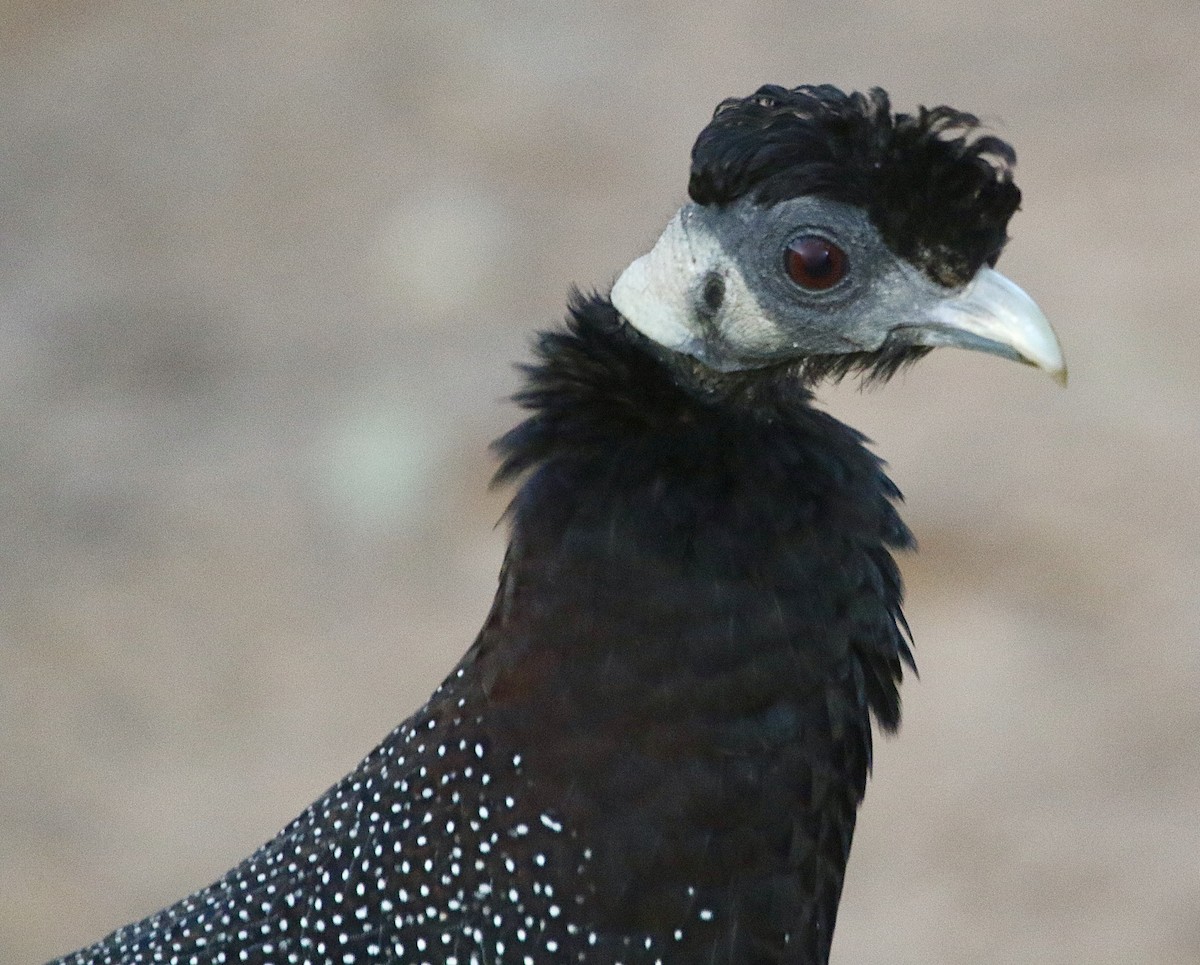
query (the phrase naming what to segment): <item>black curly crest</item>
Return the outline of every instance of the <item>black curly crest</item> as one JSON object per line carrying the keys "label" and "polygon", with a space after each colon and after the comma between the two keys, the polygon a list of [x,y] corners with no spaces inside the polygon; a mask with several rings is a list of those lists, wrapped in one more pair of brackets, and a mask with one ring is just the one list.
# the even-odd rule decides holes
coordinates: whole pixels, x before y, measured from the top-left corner
{"label": "black curly crest", "polygon": [[892,250],[947,287],[965,283],[984,264],[994,264],[1007,239],[1007,224],[1022,198],[1011,176],[1016,154],[1006,142],[994,136],[978,135],[979,118],[949,107],[919,108],[915,115],[892,112],[887,94],[880,88],[848,94],[830,85],[785,88],[769,84],[748,97],[724,100],[693,146],[689,194],[699,204],[725,204],[747,195],[763,205],[812,194],[862,207]]}

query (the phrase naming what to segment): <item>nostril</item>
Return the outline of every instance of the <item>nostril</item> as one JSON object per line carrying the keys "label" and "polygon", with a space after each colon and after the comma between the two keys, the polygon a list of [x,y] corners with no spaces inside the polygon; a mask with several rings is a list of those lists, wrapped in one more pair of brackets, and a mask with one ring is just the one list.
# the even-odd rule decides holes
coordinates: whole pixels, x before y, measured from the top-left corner
{"label": "nostril", "polygon": [[711,272],[705,280],[702,293],[704,305],[710,314],[715,314],[721,307],[725,294],[725,285],[724,278],[716,272]]}

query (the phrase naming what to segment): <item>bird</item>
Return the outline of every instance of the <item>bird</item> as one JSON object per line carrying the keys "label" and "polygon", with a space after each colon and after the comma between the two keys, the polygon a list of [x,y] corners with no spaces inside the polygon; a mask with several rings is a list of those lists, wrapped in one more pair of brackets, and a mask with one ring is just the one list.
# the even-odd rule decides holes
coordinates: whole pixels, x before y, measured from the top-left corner
{"label": "bird", "polygon": [[1033,365],[1065,383],[1066,368],[1056,335],[1034,300],[995,268],[1022,196],[1013,179],[1015,151],[971,114],[945,106],[895,112],[885,90],[771,86],[720,103],[693,145],[686,200],[647,252],[631,262],[606,293],[572,291],[564,322],[537,335],[515,399],[523,419],[495,443],[497,483],[515,489],[506,517],[511,535],[493,603],[477,639],[428,701],[280,833],[214,884],[57,962],[61,965],[367,965],[371,963],[669,963],[817,965],[828,961],[856,820],[872,764],[874,729],[897,730],[903,674],[915,668],[896,555],[915,546],[897,508],[902,496],[864,436],[816,405],[819,384],[848,377],[879,385],[940,346],[955,346]]}

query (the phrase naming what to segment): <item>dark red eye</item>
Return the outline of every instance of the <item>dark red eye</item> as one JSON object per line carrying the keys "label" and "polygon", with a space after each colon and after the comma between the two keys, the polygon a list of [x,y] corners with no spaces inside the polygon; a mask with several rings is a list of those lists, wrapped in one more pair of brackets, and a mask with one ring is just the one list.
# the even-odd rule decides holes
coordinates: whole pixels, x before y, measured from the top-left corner
{"label": "dark red eye", "polygon": [[847,268],[847,257],[844,251],[826,238],[816,235],[802,235],[791,241],[785,252],[785,268],[790,279],[801,287],[810,290],[823,290],[831,288],[845,276]]}

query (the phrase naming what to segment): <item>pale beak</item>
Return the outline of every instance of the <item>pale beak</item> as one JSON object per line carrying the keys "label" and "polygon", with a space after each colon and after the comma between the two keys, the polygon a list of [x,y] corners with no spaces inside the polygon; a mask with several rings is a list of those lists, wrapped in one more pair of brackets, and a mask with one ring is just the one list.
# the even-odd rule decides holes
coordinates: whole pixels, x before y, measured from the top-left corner
{"label": "pale beak", "polygon": [[987,352],[1035,366],[1045,371],[1065,387],[1067,380],[1067,369],[1059,343],[1049,322],[1032,298],[1005,276],[991,268],[983,267],[962,291],[938,300],[931,308],[924,322],[914,327],[910,334],[918,344],[929,346],[953,346]]}

